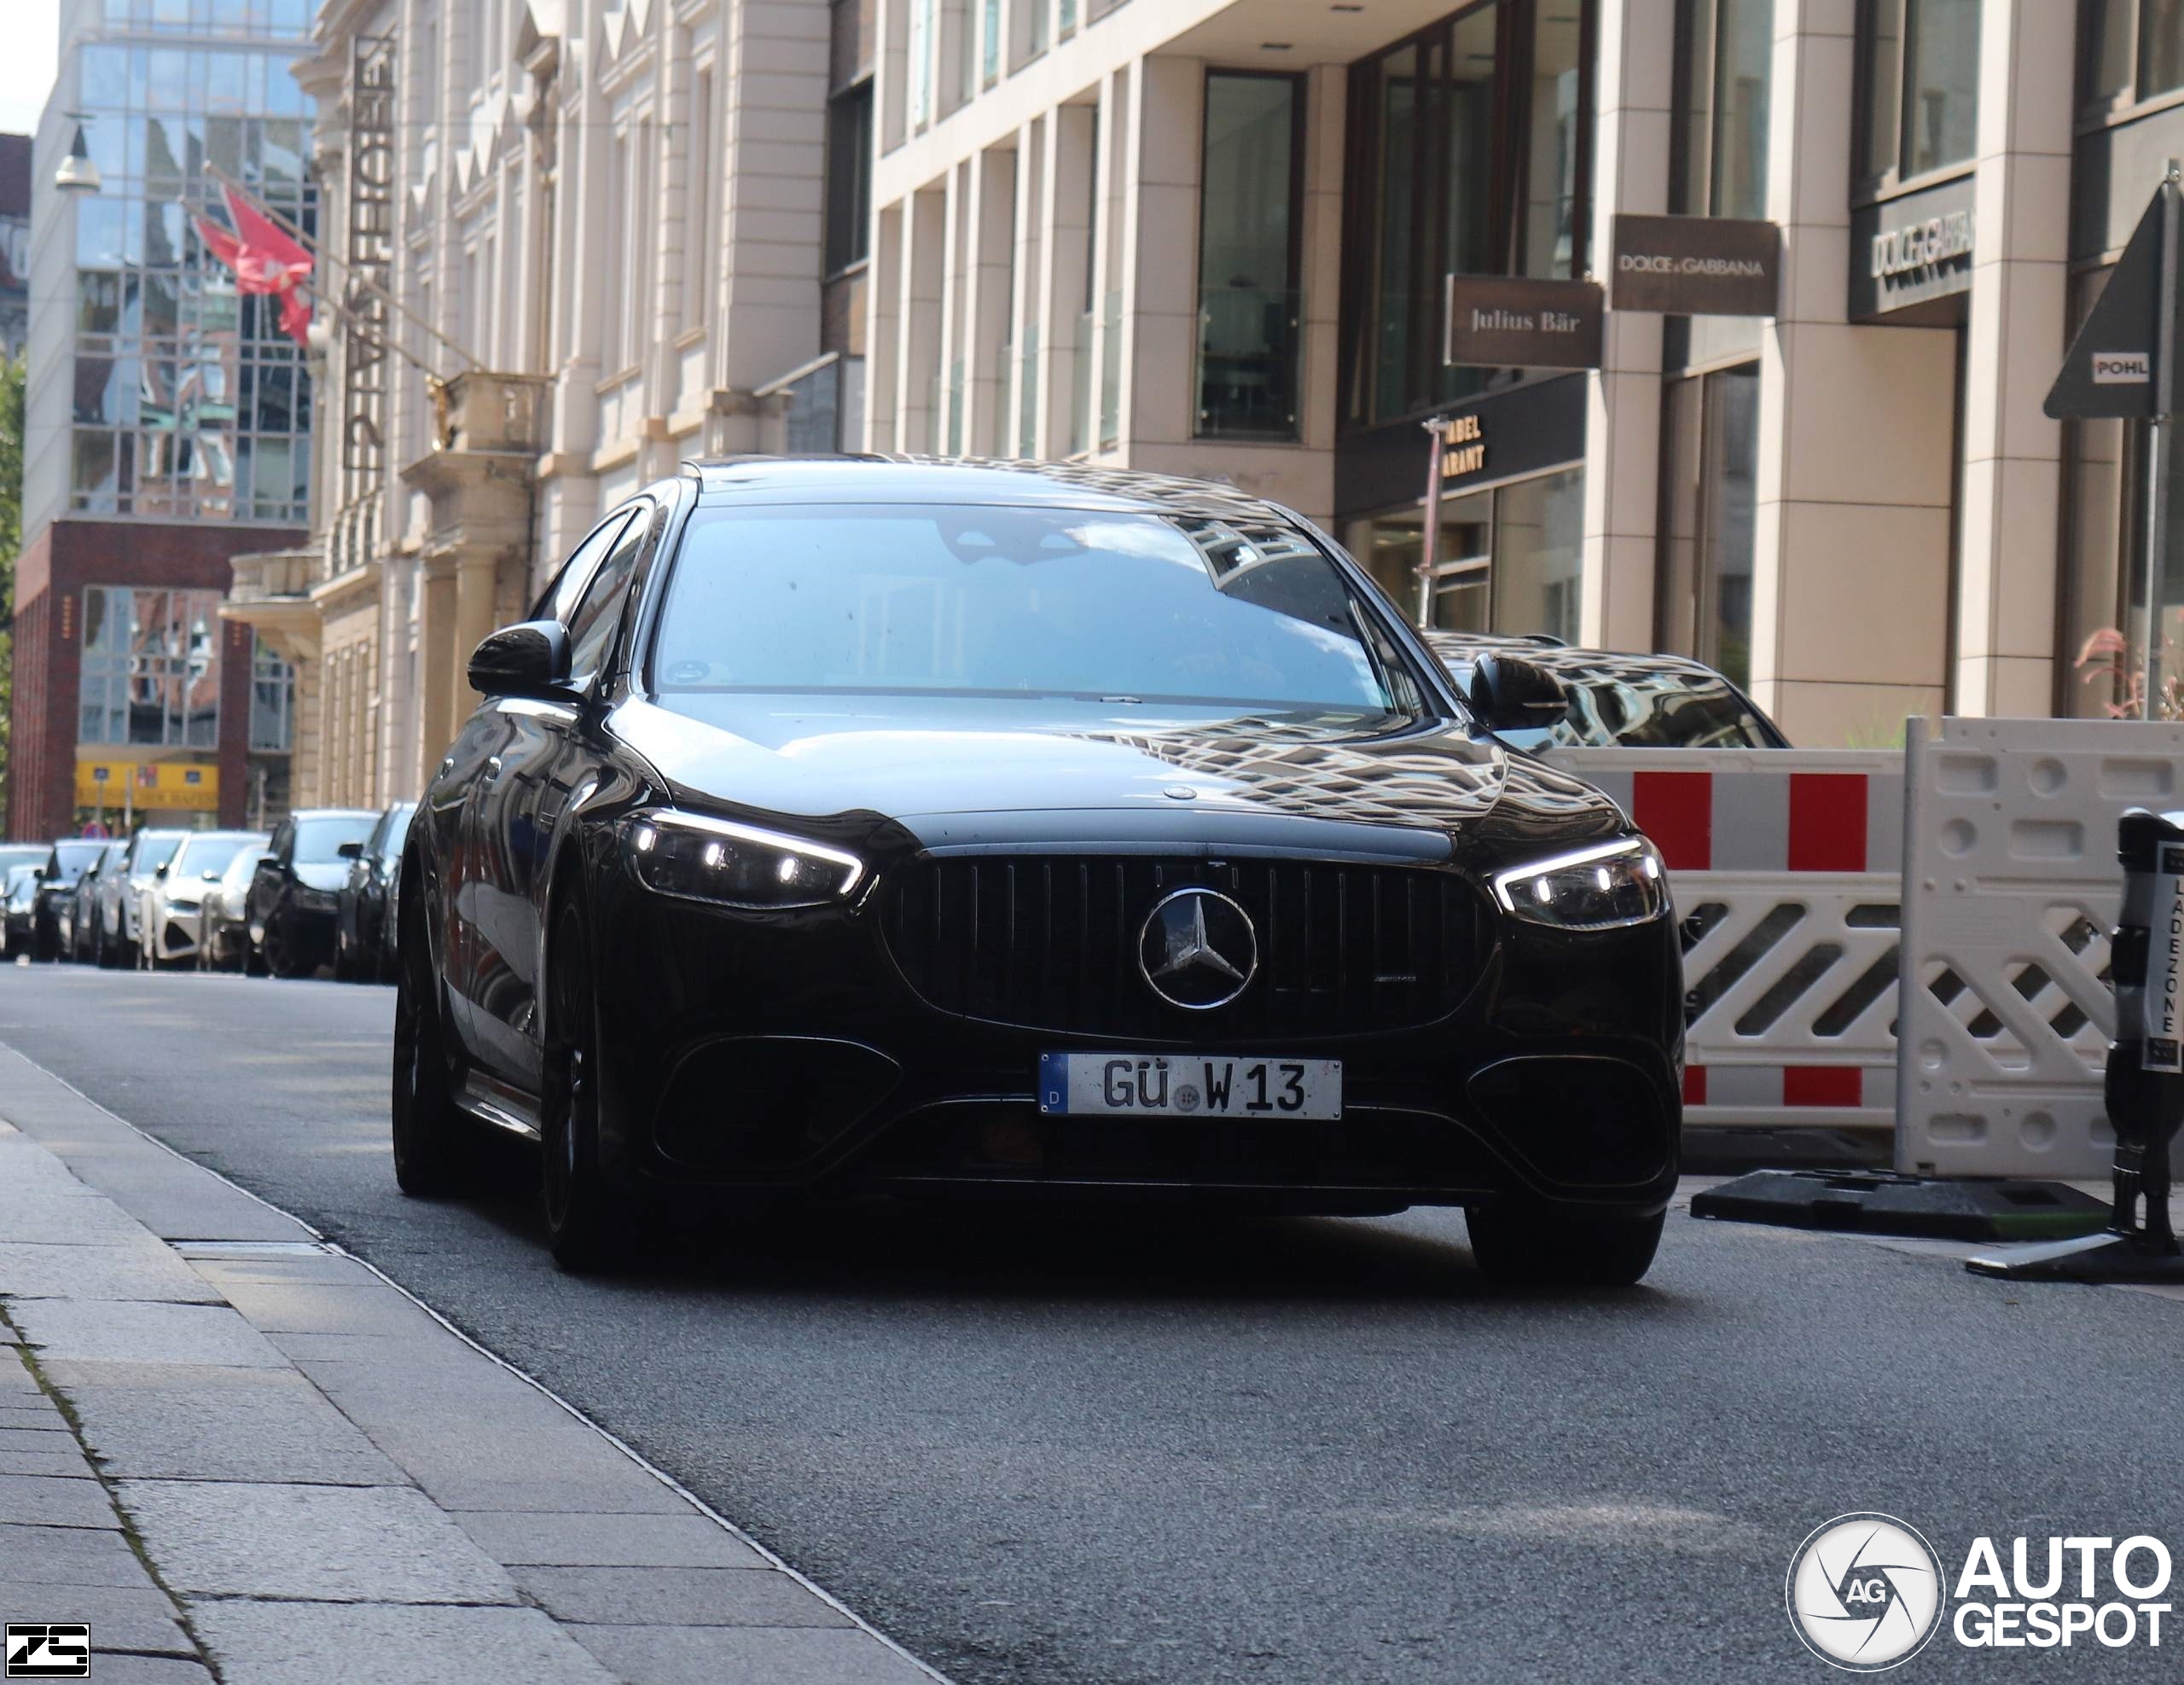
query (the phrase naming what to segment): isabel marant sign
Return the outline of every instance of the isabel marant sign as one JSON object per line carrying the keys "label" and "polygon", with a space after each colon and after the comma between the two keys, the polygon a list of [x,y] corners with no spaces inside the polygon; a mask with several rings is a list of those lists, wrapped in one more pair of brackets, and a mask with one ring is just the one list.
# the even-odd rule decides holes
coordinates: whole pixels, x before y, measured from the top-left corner
{"label": "isabel marant sign", "polygon": [[1612,220],[1609,305],[1614,309],[1682,315],[1774,316],[1779,298],[1780,238],[1779,228],[1771,222],[1732,218],[1617,214]]}

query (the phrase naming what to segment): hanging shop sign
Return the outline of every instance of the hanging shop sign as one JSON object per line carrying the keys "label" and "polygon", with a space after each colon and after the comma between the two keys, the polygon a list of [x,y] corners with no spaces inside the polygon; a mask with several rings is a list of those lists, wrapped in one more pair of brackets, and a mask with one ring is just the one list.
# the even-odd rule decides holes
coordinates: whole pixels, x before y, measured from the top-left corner
{"label": "hanging shop sign", "polygon": [[1602,288],[1593,282],[1451,274],[1446,279],[1446,340],[1443,361],[1449,364],[1497,368],[1584,369],[1600,368],[1605,301]]}
{"label": "hanging shop sign", "polygon": [[343,507],[380,490],[385,470],[388,345],[392,327],[389,296],[393,280],[396,230],[395,44],[393,38],[358,36],[353,44],[351,66],[346,264],[349,282],[342,311],[346,328],[341,370]]}
{"label": "hanging shop sign", "polygon": [[[1851,217],[1848,314],[1854,322],[1899,317],[1902,312],[1914,311],[1937,322],[1953,318],[1960,306],[1949,301],[1969,291],[1976,250],[1976,180],[1970,176],[1921,191],[1855,210]],[[1906,325],[1920,325],[1915,316]]]}
{"label": "hanging shop sign", "polygon": [[1780,291],[1780,235],[1778,225],[1766,221],[1716,218],[1618,214],[1612,219],[1610,301],[1612,309],[1682,315],[1771,317],[1776,313]]}

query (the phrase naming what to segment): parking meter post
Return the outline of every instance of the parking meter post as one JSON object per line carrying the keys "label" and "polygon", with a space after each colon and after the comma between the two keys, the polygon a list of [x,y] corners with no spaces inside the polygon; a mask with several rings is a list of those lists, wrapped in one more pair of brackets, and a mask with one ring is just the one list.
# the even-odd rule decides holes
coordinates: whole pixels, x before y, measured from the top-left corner
{"label": "parking meter post", "polygon": [[1431,440],[1431,456],[1424,507],[1419,578],[1417,625],[1422,630],[1432,626],[1433,583],[1437,564],[1444,468],[1444,449],[1449,424],[1447,416],[1434,415],[1422,424]]}
{"label": "parking meter post", "polygon": [[2184,1262],[2169,1216],[2171,1140],[2184,1116],[2184,812],[2159,815],[2134,808],[2119,819],[2117,855],[2124,876],[2122,910],[2111,942],[2110,970],[2116,996],[2116,1032],[2108,1051],[2104,1081],[2105,1107],[2117,1140],[2113,1160],[2113,1206],[2109,1231],[2103,1235],[2027,1249],[2014,1257],[1982,1257],[1966,1260],[1971,1271],[2015,1280],[2130,1282],[2184,1282]]}

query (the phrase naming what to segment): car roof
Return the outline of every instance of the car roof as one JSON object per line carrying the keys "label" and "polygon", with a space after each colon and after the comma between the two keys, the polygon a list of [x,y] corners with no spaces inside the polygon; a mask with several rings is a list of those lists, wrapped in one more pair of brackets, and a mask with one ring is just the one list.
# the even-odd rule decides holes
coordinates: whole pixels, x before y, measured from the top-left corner
{"label": "car roof", "polygon": [[869,454],[841,456],[742,457],[685,463],[683,471],[698,480],[701,502],[708,505],[812,503],[944,503],[1111,510],[1294,526],[1298,519],[1282,506],[1216,481],[1075,463]]}

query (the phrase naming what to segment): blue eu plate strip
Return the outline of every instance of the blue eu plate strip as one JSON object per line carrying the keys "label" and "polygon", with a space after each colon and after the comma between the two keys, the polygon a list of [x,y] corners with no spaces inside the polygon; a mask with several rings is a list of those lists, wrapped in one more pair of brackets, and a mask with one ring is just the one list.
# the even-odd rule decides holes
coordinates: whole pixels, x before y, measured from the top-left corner
{"label": "blue eu plate strip", "polygon": [[1067,1055],[1043,1054],[1040,1056],[1039,1110],[1047,1114],[1066,1114],[1068,1108]]}

